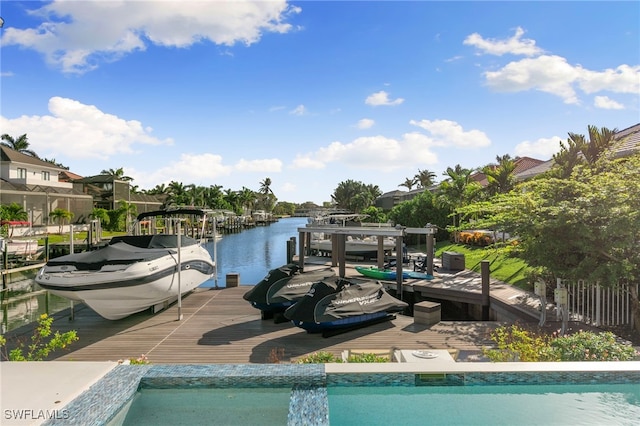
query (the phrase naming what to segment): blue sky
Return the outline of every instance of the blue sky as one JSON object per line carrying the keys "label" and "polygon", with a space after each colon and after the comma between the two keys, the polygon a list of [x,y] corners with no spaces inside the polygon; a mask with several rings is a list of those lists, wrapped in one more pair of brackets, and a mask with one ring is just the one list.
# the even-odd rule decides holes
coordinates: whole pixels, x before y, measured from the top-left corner
{"label": "blue sky", "polygon": [[279,201],[322,203],[329,200],[339,183],[350,179],[379,186],[383,192],[406,188],[398,186],[421,170],[435,171],[439,181],[448,166],[482,167],[504,154],[549,160],[569,132],[586,133],[588,125],[622,129],[640,122],[640,1],[558,2],[321,1],[196,2],[194,1],[2,1],[0,13],[5,22],[1,34],[1,95],[0,132],[16,136],[27,133],[31,146],[39,155],[69,166],[72,172],[85,176],[120,167],[144,190],[171,181],[236,190],[246,187],[257,191],[267,176]]}

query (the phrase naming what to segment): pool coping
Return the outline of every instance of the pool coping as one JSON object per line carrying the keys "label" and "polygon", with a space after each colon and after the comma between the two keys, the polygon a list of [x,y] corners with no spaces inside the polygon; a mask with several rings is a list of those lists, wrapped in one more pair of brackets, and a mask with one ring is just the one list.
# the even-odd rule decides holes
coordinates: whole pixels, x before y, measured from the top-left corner
{"label": "pool coping", "polygon": [[[288,418],[288,424],[328,424],[328,408],[319,401],[326,401],[326,384],[361,385],[370,383],[378,375],[385,374],[390,384],[411,386],[418,377],[452,380],[452,384],[484,384],[496,380],[501,383],[513,383],[513,373],[520,373],[525,380],[535,383],[563,383],[575,376],[583,383],[600,383],[613,378],[617,382],[640,383],[640,361],[606,362],[546,362],[542,363],[506,362],[501,363],[467,362],[432,363],[426,358],[423,362],[387,363],[267,364],[189,364],[121,365],[110,362],[70,362],[0,363],[2,369],[3,409],[20,409],[49,410],[51,406],[37,406],[39,392],[52,382],[60,389],[66,387],[64,392],[59,391],[60,397],[51,418],[28,422],[7,422],[2,424],[103,425],[110,421],[133,397],[141,385],[155,387],[233,386],[256,387],[271,385],[293,386],[291,402],[307,417]],[[8,389],[23,389],[6,401],[5,396]],[[78,379],[67,382],[69,375]],[[12,408],[5,403],[20,405]],[[42,380],[44,374],[48,379]]]}

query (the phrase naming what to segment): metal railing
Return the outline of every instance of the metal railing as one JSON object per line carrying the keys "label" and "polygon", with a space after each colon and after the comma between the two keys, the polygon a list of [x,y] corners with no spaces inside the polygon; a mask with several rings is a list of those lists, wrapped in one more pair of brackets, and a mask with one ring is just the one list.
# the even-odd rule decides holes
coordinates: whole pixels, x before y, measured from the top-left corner
{"label": "metal railing", "polygon": [[638,286],[638,284],[621,283],[613,287],[603,286],[597,283],[590,283],[584,280],[573,281],[558,279],[557,288],[567,288],[567,306],[570,319],[598,326],[607,326],[630,325],[633,320],[632,315],[630,286]]}

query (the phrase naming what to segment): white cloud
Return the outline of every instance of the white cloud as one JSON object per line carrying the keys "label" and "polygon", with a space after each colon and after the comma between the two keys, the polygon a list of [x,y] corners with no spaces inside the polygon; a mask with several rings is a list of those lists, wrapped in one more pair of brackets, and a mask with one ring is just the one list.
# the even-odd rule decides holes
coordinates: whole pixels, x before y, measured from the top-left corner
{"label": "white cloud", "polygon": [[399,140],[382,136],[362,137],[346,144],[336,141],[311,153],[300,155],[294,160],[292,167],[297,168],[313,168],[318,169],[326,167],[330,163],[342,164],[354,169],[360,169],[375,170],[384,172],[406,168],[410,169],[428,164],[436,164],[437,156],[431,149],[432,141],[422,134],[416,132],[406,134]]}
{"label": "white cloud", "polygon": [[390,100],[387,91],[380,91],[368,96],[365,101],[365,104],[375,106],[393,106],[401,104],[404,102],[404,98],[397,98],[394,100]]}
{"label": "white cloud", "polygon": [[296,184],[288,182],[286,182],[279,187],[279,191],[281,191],[287,193],[292,193],[296,191],[298,187],[297,186]]}
{"label": "white cloud", "polygon": [[375,121],[371,119],[365,118],[358,121],[357,126],[360,129],[368,129],[372,127],[375,123]]}
{"label": "white cloud", "polygon": [[313,158],[312,154],[308,154],[302,155],[298,154],[291,164],[291,168],[296,169],[314,169],[318,170],[326,167],[325,163],[321,160]]}
{"label": "white cloud", "polygon": [[581,89],[586,93],[593,93],[606,90],[618,93],[627,93],[636,94],[640,93],[640,66],[619,65],[616,69],[607,69],[601,72],[581,69],[579,84]]}
{"label": "white cloud", "polygon": [[516,156],[522,157],[526,156],[539,159],[548,159],[550,158],[559,151],[562,138],[556,136],[548,138],[541,138],[535,141],[523,141],[516,146],[514,151]]}
{"label": "white cloud", "polygon": [[31,147],[42,157],[54,157],[62,155],[74,159],[87,158],[107,159],[112,156],[123,153],[128,154],[133,153],[136,144],[169,145],[174,142],[169,138],[162,140],[151,135],[152,129],[144,126],[138,120],[127,120],[104,112],[92,105],[86,105],[74,100],[60,97],[52,97],[49,101],[48,108],[52,115],[40,116],[23,116],[13,119],[1,118],[1,126],[4,133],[15,134],[23,134],[25,129],[29,129],[28,134]]}
{"label": "white cloud", "polygon": [[421,121],[411,120],[410,123],[427,131],[431,134],[431,139],[434,146],[451,146],[467,148],[476,148],[489,146],[491,142],[487,135],[483,132],[479,130],[473,130],[467,131],[463,130],[462,126],[455,122],[447,120],[419,120]]}
{"label": "white cloud", "polygon": [[211,180],[230,175],[232,171],[232,167],[224,165],[220,155],[207,153],[203,154],[182,154],[178,161],[173,162],[164,167],[156,169],[152,172],[146,171],[138,171],[137,169],[125,168],[125,172],[134,179],[135,184],[142,188],[152,188],[162,183],[167,184],[178,177],[180,182],[197,182],[205,180]]}
{"label": "white cloud", "polygon": [[534,89],[559,96],[568,104],[575,104],[579,102],[572,84],[580,78],[582,70],[567,63],[566,59],[555,55],[551,56],[546,55],[535,58],[529,58],[510,63],[498,71],[485,72],[486,82],[489,87],[500,92],[516,92]]}
{"label": "white cloud", "polygon": [[282,161],[278,159],[267,159],[249,160],[241,159],[235,164],[234,169],[239,171],[246,172],[281,172],[282,168]]}
{"label": "white cloud", "polygon": [[524,35],[524,31],[521,27],[517,27],[514,36],[505,40],[490,39],[486,39],[477,33],[470,34],[464,41],[463,44],[473,46],[480,50],[482,53],[500,56],[507,54],[530,56],[535,56],[543,53],[543,50],[536,46],[535,40],[529,39],[520,39]]}
{"label": "white cloud", "polygon": [[301,116],[307,114],[307,110],[304,105],[299,105],[289,112],[292,115]]}
{"label": "white cloud", "polygon": [[597,108],[608,109],[614,109],[618,110],[620,109],[624,109],[624,105],[616,101],[611,99],[606,96],[595,96],[594,100],[594,104]]}
{"label": "white cloud", "polygon": [[286,0],[267,1],[236,1],[232,2],[204,1],[189,2],[188,8],[183,2],[171,1],[54,1],[30,12],[32,16],[42,18],[44,22],[37,27],[25,29],[7,28],[3,30],[3,45],[15,45],[34,50],[44,55],[48,63],[60,68],[66,73],[81,73],[96,68],[99,61],[112,61],[137,50],[145,50],[148,43],[160,46],[183,48],[205,41],[230,47],[238,43],[248,46],[259,41],[264,33],[285,33],[295,30],[286,20],[292,15],[302,11],[299,7],[288,5]]}

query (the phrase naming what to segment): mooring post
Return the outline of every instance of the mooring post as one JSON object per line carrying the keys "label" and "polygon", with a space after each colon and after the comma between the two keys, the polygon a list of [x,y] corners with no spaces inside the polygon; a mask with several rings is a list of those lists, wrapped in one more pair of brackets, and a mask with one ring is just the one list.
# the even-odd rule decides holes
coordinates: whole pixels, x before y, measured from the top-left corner
{"label": "mooring post", "polygon": [[482,321],[489,321],[490,307],[490,262],[487,260],[481,260],[481,269],[482,291]]}

